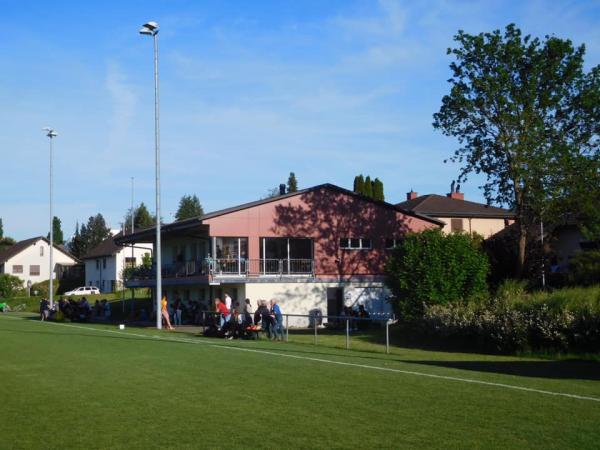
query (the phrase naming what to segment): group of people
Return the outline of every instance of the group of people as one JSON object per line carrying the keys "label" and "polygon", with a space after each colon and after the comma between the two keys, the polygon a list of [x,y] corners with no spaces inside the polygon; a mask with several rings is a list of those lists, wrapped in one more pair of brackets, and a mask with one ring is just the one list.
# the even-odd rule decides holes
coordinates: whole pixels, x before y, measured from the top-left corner
{"label": "group of people", "polygon": [[85,296],[78,300],[72,299],[67,300],[60,298],[57,304],[51,309],[48,298],[42,298],[40,302],[40,320],[44,321],[54,317],[60,315],[73,321],[87,321],[91,319],[104,320],[110,320],[111,314],[110,303],[105,299],[96,301],[92,308]]}
{"label": "group of people", "polygon": [[230,296],[226,293],[223,299],[216,298],[214,302],[214,314],[209,315],[205,321],[205,336],[220,336],[228,339],[253,337],[261,330],[265,332],[269,339],[278,340],[283,340],[283,315],[277,300],[272,300],[268,303],[264,300],[257,300],[256,310],[248,298],[241,305],[238,301],[233,302]]}
{"label": "group of people", "polygon": [[[360,330],[368,329],[371,323],[370,319],[370,315],[363,305],[361,303],[356,310],[349,306],[344,306],[342,310],[341,317],[344,319],[349,317],[350,319],[349,323],[350,327],[353,331]],[[361,320],[353,320],[355,319],[363,319]]]}

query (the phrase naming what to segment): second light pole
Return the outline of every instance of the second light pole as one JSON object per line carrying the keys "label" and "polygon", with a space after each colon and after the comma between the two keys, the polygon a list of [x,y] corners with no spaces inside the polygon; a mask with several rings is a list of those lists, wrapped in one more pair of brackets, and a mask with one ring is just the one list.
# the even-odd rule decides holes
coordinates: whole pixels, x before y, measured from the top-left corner
{"label": "second light pole", "polygon": [[161,301],[162,297],[161,251],[160,194],[160,172],[159,117],[159,94],[158,71],[158,44],[157,35],[160,28],[156,22],[150,21],[143,25],[139,32],[141,35],[153,36],[154,50],[154,67],[155,101],[155,155],[156,203],[156,236],[155,241],[156,287],[156,326],[158,330],[162,328]]}

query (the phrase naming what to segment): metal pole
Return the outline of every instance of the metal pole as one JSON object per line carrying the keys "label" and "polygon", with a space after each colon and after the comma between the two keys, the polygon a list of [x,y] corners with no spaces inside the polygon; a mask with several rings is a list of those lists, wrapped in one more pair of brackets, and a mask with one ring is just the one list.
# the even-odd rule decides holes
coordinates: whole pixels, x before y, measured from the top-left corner
{"label": "metal pole", "polygon": [[286,326],[285,324],[286,330],[286,342],[289,342],[289,330],[288,321],[289,317],[290,316],[286,315]]}
{"label": "metal pole", "polygon": [[545,289],[546,282],[545,281],[545,277],[544,256],[544,233],[543,220],[540,221],[541,243],[541,270],[542,284],[542,288]]}
{"label": "metal pole", "polygon": [[154,70],[155,92],[155,167],[156,203],[156,248],[155,252],[156,256],[155,260],[156,264],[156,300],[157,310],[156,325],[157,329],[162,329],[161,306],[162,292],[161,235],[161,231],[160,194],[160,147],[159,114],[159,93],[158,70],[158,47],[157,32],[153,33],[154,53]]}
{"label": "metal pole", "polygon": [[314,320],[314,344],[317,345],[317,319],[315,315]]}
{"label": "metal pole", "polygon": [[50,229],[49,269],[49,296],[50,308],[53,308],[54,304],[54,297],[53,288],[54,290],[53,277],[54,273],[53,268],[54,265],[53,260],[53,137],[51,132],[49,132],[48,135],[50,139],[50,166],[49,185],[49,189]]}
{"label": "metal pole", "polygon": [[389,333],[389,325],[390,321],[388,319],[386,322],[386,354],[389,354],[390,352]]}
{"label": "metal pole", "polygon": [[350,345],[349,342],[349,320],[347,317],[346,322],[346,349],[348,350]]}

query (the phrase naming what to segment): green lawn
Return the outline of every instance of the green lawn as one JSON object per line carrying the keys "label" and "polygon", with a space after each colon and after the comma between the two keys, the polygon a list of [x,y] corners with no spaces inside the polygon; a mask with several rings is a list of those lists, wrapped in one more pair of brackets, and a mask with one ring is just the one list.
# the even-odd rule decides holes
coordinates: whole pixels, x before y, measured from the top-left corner
{"label": "green lawn", "polygon": [[227,341],[153,330],[128,328],[120,333],[115,326],[101,325],[41,323],[24,314],[0,314],[0,448],[243,448],[598,448],[600,433],[600,363],[594,362],[579,363],[395,348],[391,355],[366,351],[349,351],[311,344],[310,336],[292,336],[295,342]]}

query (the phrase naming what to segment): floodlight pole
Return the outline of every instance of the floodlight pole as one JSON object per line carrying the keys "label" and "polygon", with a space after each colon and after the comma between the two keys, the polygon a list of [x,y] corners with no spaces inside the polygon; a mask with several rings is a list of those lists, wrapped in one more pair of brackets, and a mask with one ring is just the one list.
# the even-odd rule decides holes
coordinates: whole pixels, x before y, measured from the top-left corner
{"label": "floodlight pole", "polygon": [[53,277],[54,273],[53,268],[53,205],[53,138],[57,136],[57,133],[52,129],[47,127],[42,130],[47,132],[46,136],[50,139],[49,168],[49,205],[50,227],[49,235],[50,239],[49,258],[49,301],[51,310],[54,306]]}
{"label": "floodlight pole", "polygon": [[140,34],[153,36],[154,54],[154,77],[155,99],[155,170],[156,218],[155,258],[156,270],[156,328],[161,330],[162,326],[161,308],[162,290],[161,257],[161,244],[160,201],[160,175],[159,114],[159,94],[158,71],[158,43],[157,36],[159,29],[158,24],[154,22],[147,22],[140,31]]}

